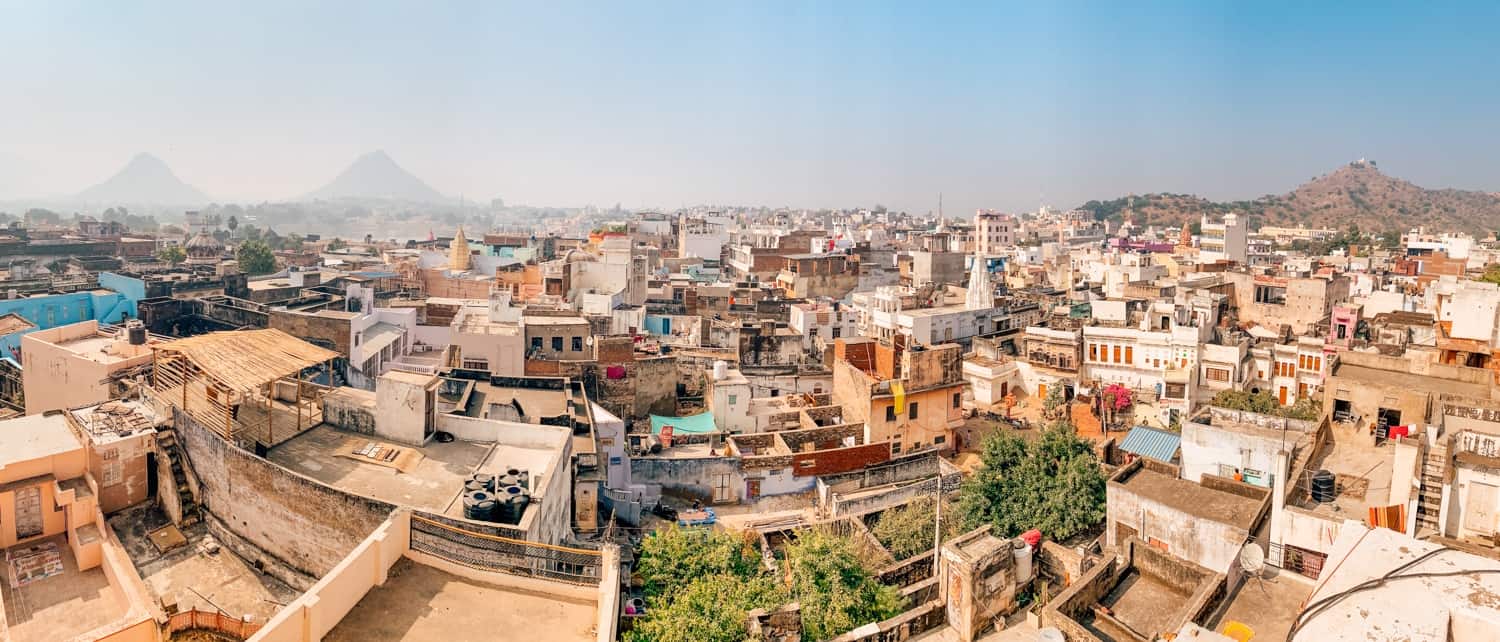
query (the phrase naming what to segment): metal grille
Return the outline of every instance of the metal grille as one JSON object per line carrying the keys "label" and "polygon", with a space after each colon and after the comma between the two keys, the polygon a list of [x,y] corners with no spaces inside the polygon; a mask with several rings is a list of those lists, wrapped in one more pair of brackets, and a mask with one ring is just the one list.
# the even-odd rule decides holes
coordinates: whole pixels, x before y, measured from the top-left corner
{"label": "metal grille", "polygon": [[412,514],[411,548],[472,568],[545,578],[579,584],[597,584],[600,577],[601,559],[599,550],[566,547],[526,541],[504,536],[508,529],[429,514]]}

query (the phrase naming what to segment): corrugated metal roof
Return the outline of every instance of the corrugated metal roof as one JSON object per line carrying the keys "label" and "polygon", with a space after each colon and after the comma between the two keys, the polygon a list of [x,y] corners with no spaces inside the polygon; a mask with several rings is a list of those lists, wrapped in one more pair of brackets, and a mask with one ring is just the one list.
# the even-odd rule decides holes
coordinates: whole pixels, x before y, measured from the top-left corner
{"label": "corrugated metal roof", "polygon": [[1120,449],[1130,453],[1168,463],[1172,462],[1179,447],[1181,438],[1179,434],[1144,426],[1135,426],[1119,444]]}

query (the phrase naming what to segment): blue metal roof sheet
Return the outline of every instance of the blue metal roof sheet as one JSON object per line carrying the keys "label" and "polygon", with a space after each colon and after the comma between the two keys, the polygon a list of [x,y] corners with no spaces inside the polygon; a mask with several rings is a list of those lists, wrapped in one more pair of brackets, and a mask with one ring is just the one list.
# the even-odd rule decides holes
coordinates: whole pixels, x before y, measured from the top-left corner
{"label": "blue metal roof sheet", "polygon": [[1181,438],[1179,434],[1168,431],[1142,426],[1135,426],[1120,443],[1119,448],[1130,453],[1168,463],[1173,460],[1180,445]]}

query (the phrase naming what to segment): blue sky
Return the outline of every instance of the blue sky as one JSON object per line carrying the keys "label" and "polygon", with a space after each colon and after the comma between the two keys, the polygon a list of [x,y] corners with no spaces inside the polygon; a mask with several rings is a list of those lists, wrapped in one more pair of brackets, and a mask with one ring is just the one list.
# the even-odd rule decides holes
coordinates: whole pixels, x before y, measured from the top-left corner
{"label": "blue sky", "polygon": [[1150,191],[1194,192],[1217,198],[1246,198],[1287,189],[1359,156],[1376,159],[1386,171],[1426,186],[1500,190],[1500,40],[1493,36],[1500,3],[1425,6],[1375,3],[1308,6],[1259,2],[950,4],[849,2],[785,3],[410,3],[328,2],[186,3],[0,2],[0,199],[71,193],[98,182],[140,150],[160,155],[188,182],[222,199],[283,199],[317,188],[365,150],[382,149],[445,194],[537,204],[666,207],[705,202],[823,207],[881,204],[916,211],[933,209],[940,191],[950,214],[985,207],[1019,210]]}

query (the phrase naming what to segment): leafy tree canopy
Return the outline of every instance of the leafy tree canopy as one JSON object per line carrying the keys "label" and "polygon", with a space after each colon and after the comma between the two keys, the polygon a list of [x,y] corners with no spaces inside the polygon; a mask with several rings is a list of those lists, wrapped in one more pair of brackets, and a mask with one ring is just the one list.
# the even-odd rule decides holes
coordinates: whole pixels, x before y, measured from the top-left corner
{"label": "leafy tree canopy", "polygon": [[[897,560],[904,560],[921,553],[930,553],[933,545],[934,526],[936,501],[930,497],[921,499],[887,510],[881,514],[872,529],[873,534]],[[964,523],[954,501],[945,499],[942,504],[942,540],[947,541],[964,532]]]}
{"label": "leafy tree canopy", "polygon": [[786,550],[785,571],[789,574],[792,597],[800,603],[804,639],[825,640],[835,637],[865,624],[882,621],[901,613],[903,601],[896,588],[881,584],[861,562],[857,548],[850,538],[837,535],[825,529],[811,529],[800,533],[797,538]]}
{"label": "leafy tree canopy", "polygon": [[983,442],[981,456],[983,467],[961,488],[959,507],[973,526],[988,524],[997,536],[1013,537],[1031,528],[1037,528],[1050,537],[1061,540],[1092,527],[1105,518],[1106,480],[1089,441],[1079,438],[1071,424],[1059,420],[1034,440],[1028,441],[1010,432],[994,432]]}
{"label": "leafy tree canopy", "polygon": [[273,251],[266,242],[258,240],[249,240],[239,246],[236,256],[241,270],[251,275],[267,274],[276,271],[276,261]]}

